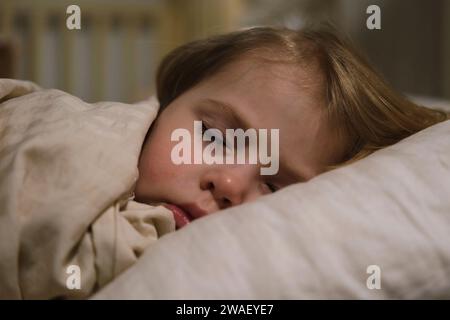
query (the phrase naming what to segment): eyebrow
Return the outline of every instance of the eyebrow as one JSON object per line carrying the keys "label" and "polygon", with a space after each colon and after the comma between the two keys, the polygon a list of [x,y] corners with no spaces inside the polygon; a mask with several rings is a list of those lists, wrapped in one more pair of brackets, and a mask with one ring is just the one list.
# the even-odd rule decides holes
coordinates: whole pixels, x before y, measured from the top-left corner
{"label": "eyebrow", "polygon": [[245,130],[252,127],[247,119],[233,109],[235,109],[232,105],[228,103],[221,101],[209,98],[202,101],[206,106],[215,108],[210,110],[217,113],[217,108],[224,112],[225,118],[231,122],[235,128],[241,128]]}
{"label": "eyebrow", "polygon": [[[224,113],[226,118],[237,128],[242,128],[244,131],[252,127],[250,124],[242,115],[235,111],[235,108],[230,104],[226,102],[210,98],[208,98],[201,101],[206,104],[204,105],[209,107],[213,111],[217,111],[217,108],[220,108]],[[310,179],[305,173],[303,169],[300,171],[286,165],[284,161],[282,161],[280,156],[280,168],[285,174],[295,178],[301,182],[305,182]]]}

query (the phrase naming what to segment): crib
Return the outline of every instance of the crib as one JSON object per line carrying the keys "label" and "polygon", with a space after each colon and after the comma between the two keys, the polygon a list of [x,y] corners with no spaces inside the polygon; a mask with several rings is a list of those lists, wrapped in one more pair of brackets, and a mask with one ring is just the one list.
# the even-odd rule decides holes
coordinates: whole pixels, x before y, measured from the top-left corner
{"label": "crib", "polygon": [[[102,100],[111,100],[129,102],[138,100],[154,91],[154,77],[157,65],[165,54],[178,45],[196,37],[205,36],[208,29],[211,33],[229,30],[233,24],[231,17],[236,14],[238,1],[215,1],[195,0],[187,2],[175,0],[164,1],[158,0],[129,0],[125,1],[109,0],[80,0],[75,2],[68,0],[1,0],[0,5],[0,38],[3,42],[7,41],[15,53],[11,77],[33,81],[44,87],[62,89],[90,102]],[[72,4],[78,5],[81,10],[81,30],[69,30],[65,22],[70,15],[65,10]]]}

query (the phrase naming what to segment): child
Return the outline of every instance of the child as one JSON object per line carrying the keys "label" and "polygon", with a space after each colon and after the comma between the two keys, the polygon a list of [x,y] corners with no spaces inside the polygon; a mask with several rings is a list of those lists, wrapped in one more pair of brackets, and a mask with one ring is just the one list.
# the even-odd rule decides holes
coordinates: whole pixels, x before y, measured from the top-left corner
{"label": "child", "polygon": [[[0,277],[0,299],[81,298],[89,296],[134,263],[146,248],[158,238],[199,218],[222,209],[248,202],[297,182],[305,182],[323,172],[352,162],[447,118],[446,114],[417,106],[389,88],[351,47],[330,31],[312,30],[297,31],[269,28],[253,28],[186,44],[170,53],[161,64],[157,76],[157,93],[161,109],[151,128],[157,107],[148,103],[129,105],[112,102],[89,104],[58,90],[42,90],[32,83],[4,79],[0,80]],[[211,128],[223,133],[231,129],[278,130],[279,143],[269,145],[272,154],[279,156],[279,169],[275,174],[263,175],[260,170],[266,163],[187,164],[177,165],[172,157],[175,144],[172,138],[177,129],[195,136],[195,121],[201,121],[204,138]],[[213,145],[231,149],[228,142],[214,135]],[[211,145],[199,145],[206,151]],[[130,195],[134,192],[136,202]]]}
{"label": "child", "polygon": [[[365,157],[376,150],[393,144],[412,134],[447,118],[446,114],[418,106],[392,90],[362,57],[332,31],[308,29],[301,31],[260,27],[226,34],[186,44],[170,53],[161,64],[157,77],[157,92],[161,107],[159,116],[149,132],[141,153],[139,164],[139,176],[135,191],[137,202],[166,202],[174,214],[178,229],[193,220],[225,208],[247,202],[296,182],[304,182],[323,172]],[[206,128],[211,127],[221,130],[240,128],[278,128],[280,133],[280,171],[274,176],[261,176],[257,165],[212,164],[176,165],[170,159],[174,144],[171,140],[171,133],[178,128],[184,128],[192,132],[194,120],[201,120]]]}

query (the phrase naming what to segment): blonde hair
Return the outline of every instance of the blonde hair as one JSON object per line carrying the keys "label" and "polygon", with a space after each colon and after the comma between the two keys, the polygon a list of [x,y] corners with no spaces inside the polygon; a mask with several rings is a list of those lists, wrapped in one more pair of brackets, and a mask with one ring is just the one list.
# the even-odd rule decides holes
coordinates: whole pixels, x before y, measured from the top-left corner
{"label": "blonde hair", "polygon": [[268,50],[285,61],[304,66],[316,64],[322,72],[325,80],[324,87],[328,117],[339,129],[340,133],[348,143],[346,155],[338,164],[328,167],[331,169],[365,157],[378,149],[391,145],[423,129],[449,118],[445,112],[426,108],[415,104],[402,95],[394,91],[369,64],[364,57],[353,48],[349,41],[338,35],[336,31],[328,26],[321,26],[317,28],[307,28],[297,31],[284,28],[258,27],[238,31],[188,43],[172,51],[162,62],[157,73],[157,93],[162,109],[184,92],[215,73],[244,54],[258,50]]}

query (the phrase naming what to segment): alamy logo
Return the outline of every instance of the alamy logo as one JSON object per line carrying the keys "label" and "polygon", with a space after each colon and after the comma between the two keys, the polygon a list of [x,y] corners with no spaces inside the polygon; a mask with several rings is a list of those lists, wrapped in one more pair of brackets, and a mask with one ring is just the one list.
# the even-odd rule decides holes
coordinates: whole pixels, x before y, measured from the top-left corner
{"label": "alamy logo", "polygon": [[71,15],[67,17],[66,21],[66,25],[67,29],[72,30],[80,30],[81,28],[81,10],[79,6],[77,5],[71,5],[67,7],[66,12],[66,13]]}
{"label": "alamy logo", "polygon": [[366,285],[369,290],[377,289],[381,289],[381,270],[379,266],[377,265],[369,265],[366,270],[367,274],[372,274],[367,278]]}
{"label": "alamy logo", "polygon": [[381,28],[381,10],[379,6],[377,5],[371,5],[367,7],[366,12],[366,13],[371,15],[366,19],[366,25],[367,29],[372,30],[376,30],[374,29],[380,30]]}
{"label": "alamy logo", "polygon": [[67,289],[72,290],[80,290],[81,288],[81,270],[79,266],[77,265],[69,265],[66,269],[66,274],[70,275],[66,278],[66,285]]}
{"label": "alamy logo", "polygon": [[[171,154],[171,159],[173,163],[177,165],[184,164],[254,164],[261,163],[260,175],[274,175],[278,173],[279,167],[279,129],[270,129],[270,144],[268,138],[268,130],[250,128],[245,131],[242,129],[226,129],[225,138],[221,130],[213,128],[208,129],[203,132],[204,127],[201,121],[194,121],[194,137],[192,142],[191,134],[189,130],[183,128],[179,128],[173,131],[171,135],[171,141],[180,141],[173,148]],[[203,148],[203,142],[210,142],[207,146]],[[191,155],[192,146],[193,142],[193,160]],[[248,152],[248,160],[246,156]]]}

